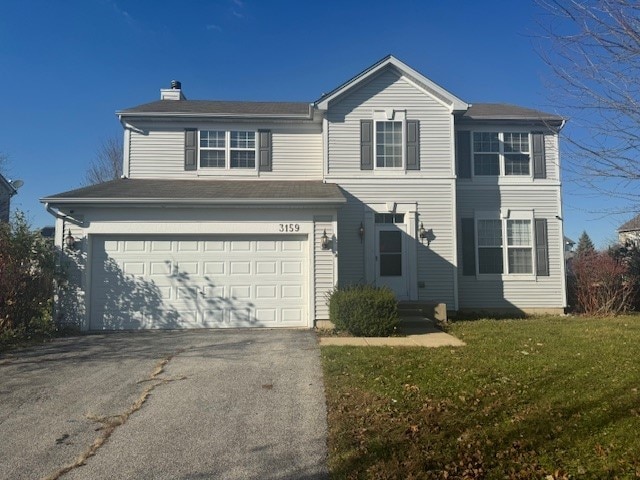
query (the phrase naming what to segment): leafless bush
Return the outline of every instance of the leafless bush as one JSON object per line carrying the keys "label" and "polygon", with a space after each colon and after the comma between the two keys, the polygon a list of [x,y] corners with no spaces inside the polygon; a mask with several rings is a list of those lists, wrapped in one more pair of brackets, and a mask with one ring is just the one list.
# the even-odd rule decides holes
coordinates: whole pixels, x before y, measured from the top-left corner
{"label": "leafless bush", "polygon": [[616,315],[630,310],[636,292],[638,279],[631,273],[627,264],[614,258],[606,252],[595,252],[576,257],[573,261],[572,267],[574,275],[574,296],[576,303],[576,308],[579,312],[591,315]]}

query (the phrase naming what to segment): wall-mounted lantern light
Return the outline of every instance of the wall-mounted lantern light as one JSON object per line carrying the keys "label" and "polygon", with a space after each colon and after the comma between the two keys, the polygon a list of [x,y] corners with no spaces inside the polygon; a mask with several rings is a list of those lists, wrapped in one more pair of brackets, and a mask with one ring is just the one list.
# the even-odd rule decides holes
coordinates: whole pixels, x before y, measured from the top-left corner
{"label": "wall-mounted lantern light", "polygon": [[361,222],[358,230],[358,234],[360,238],[362,244],[365,233],[365,230],[362,222]]}
{"label": "wall-mounted lantern light", "polygon": [[326,230],[325,228],[323,234],[321,238],[321,243],[322,249],[326,249],[325,250],[329,248],[329,238],[327,235]]}
{"label": "wall-mounted lantern light", "polygon": [[418,231],[418,235],[420,239],[424,239],[427,238],[427,231],[424,227],[423,223],[421,221],[420,227]]}
{"label": "wall-mounted lantern light", "polygon": [[67,235],[64,239],[64,243],[68,250],[72,251],[76,250],[77,246],[77,244],[76,240],[72,235],[70,230],[69,228]]}

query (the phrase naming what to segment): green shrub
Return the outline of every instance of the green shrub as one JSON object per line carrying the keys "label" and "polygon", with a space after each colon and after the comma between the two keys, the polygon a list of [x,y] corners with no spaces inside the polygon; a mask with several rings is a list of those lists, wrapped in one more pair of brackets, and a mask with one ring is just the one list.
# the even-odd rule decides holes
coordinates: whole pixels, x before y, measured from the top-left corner
{"label": "green shrub", "polygon": [[30,228],[23,214],[18,212],[10,223],[0,223],[0,342],[9,343],[14,340],[27,339],[37,336],[50,336],[56,331],[52,316],[52,302],[54,281],[60,277],[55,264],[55,252],[50,241],[45,240],[37,231]]}
{"label": "green shrub", "polygon": [[394,332],[398,324],[397,301],[393,292],[388,287],[376,287],[369,285],[354,285],[347,287],[333,289],[328,299],[330,319],[338,329],[345,330],[355,336],[389,336]]}

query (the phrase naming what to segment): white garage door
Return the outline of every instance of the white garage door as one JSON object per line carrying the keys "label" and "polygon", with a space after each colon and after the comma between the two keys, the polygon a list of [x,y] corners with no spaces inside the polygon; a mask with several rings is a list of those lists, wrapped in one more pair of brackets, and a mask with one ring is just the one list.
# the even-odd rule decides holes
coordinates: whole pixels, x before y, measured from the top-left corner
{"label": "white garage door", "polygon": [[268,327],[308,327],[307,270],[306,238],[302,237],[209,237],[152,236],[95,236],[92,245],[90,327],[94,330],[165,328]]}

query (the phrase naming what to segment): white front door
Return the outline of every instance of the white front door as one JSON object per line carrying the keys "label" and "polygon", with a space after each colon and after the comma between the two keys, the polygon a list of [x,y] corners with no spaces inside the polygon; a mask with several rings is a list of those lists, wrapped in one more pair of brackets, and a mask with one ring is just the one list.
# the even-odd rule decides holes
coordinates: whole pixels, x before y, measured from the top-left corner
{"label": "white front door", "polygon": [[381,286],[386,286],[394,291],[398,300],[405,300],[409,298],[408,286],[407,241],[406,225],[389,223],[391,224],[376,224],[375,250],[376,254],[376,285]]}

